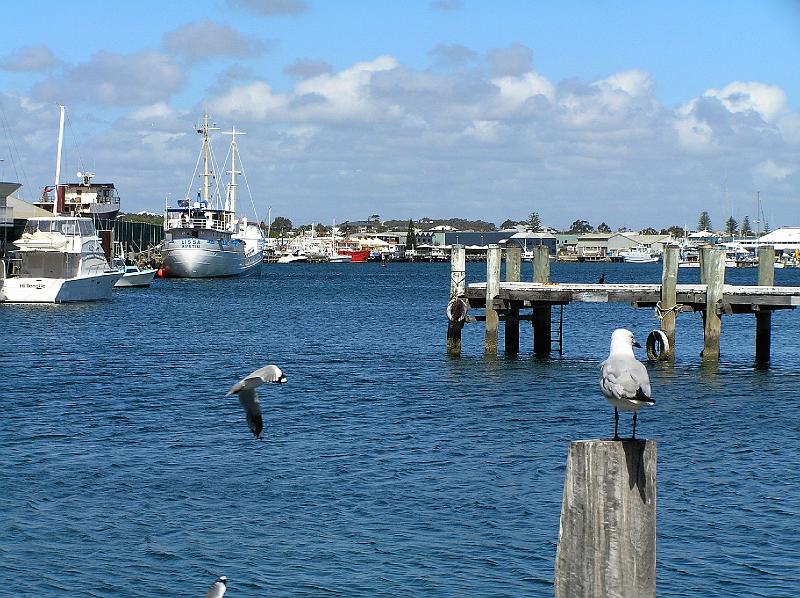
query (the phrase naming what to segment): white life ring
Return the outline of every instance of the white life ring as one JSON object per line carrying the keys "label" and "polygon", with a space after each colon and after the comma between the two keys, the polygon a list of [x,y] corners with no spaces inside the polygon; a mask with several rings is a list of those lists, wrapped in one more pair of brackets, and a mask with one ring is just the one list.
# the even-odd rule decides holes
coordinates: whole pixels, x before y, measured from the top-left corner
{"label": "white life ring", "polygon": [[463,323],[466,319],[469,307],[465,300],[458,298],[453,298],[448,304],[446,308],[446,313],[447,319],[451,322],[457,323],[455,322]]}
{"label": "white life ring", "polygon": [[648,336],[646,340],[646,351],[649,360],[658,361],[664,358],[670,351],[669,341],[666,334],[661,330],[657,329],[652,331]]}

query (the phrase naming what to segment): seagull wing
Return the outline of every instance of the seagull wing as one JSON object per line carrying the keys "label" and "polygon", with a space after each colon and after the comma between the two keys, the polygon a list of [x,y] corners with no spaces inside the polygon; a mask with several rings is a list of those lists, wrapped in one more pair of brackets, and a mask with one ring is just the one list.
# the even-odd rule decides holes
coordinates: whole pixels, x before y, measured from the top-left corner
{"label": "seagull wing", "polygon": [[224,583],[218,580],[213,583],[205,594],[205,598],[222,598],[226,591],[226,587]]}
{"label": "seagull wing", "polygon": [[238,382],[227,392],[226,397],[246,389],[253,389],[267,382],[285,382],[285,377],[281,370],[277,366],[270,364],[254,371]]}
{"label": "seagull wing", "polygon": [[612,356],[601,364],[600,386],[603,393],[607,398],[631,400],[654,403],[650,396],[651,390],[647,371],[643,364],[634,358]]}
{"label": "seagull wing", "polygon": [[250,429],[256,438],[260,439],[263,428],[263,422],[258,395],[254,389],[242,389],[238,394],[239,402],[245,411],[248,424]]}

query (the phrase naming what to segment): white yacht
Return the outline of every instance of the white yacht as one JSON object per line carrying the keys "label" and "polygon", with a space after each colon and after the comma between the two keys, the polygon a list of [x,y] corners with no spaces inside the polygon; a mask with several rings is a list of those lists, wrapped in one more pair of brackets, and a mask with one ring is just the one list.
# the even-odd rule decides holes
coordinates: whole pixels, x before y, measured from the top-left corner
{"label": "white yacht", "polygon": [[92,220],[88,217],[52,216],[29,219],[21,238],[15,241],[16,250],[10,252],[9,265],[3,264],[0,283],[0,302],[19,303],[54,303],[101,300],[109,299],[115,283],[122,277],[122,273],[110,268]]}
{"label": "white yacht", "polygon": [[659,261],[659,255],[647,248],[639,247],[635,247],[631,249],[619,251],[619,255],[625,263],[654,263]]}
{"label": "white yacht", "polygon": [[[101,300],[109,299],[115,283],[123,274],[109,267],[103,248],[92,218],[62,215],[62,206],[57,202],[54,206],[54,216],[29,218],[21,238],[14,242],[15,249],[9,252],[8,262],[0,259],[0,302],[15,303],[54,303]],[[55,190],[59,188],[64,119],[64,106],[60,106],[60,117],[55,180]]]}
{"label": "white yacht", "polygon": [[162,246],[163,270],[166,276],[196,278],[224,277],[256,274],[260,272],[265,244],[264,236],[257,224],[236,216],[237,184],[237,161],[236,129],[232,129],[230,181],[224,202],[212,188],[215,166],[209,136],[208,114],[197,131],[203,135],[202,158],[203,162],[202,191],[193,203],[189,198],[179,203],[178,208],[167,208],[165,216],[165,238]]}

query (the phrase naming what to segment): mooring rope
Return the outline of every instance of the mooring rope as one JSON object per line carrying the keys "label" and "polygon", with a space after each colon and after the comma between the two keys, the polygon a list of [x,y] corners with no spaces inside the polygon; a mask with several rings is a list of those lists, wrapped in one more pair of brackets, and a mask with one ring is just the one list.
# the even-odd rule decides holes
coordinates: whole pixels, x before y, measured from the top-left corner
{"label": "mooring rope", "polygon": [[665,309],[662,305],[661,301],[658,301],[654,309],[655,317],[661,322],[669,313],[674,312],[676,317],[681,311],[684,306],[681,304],[677,304],[669,308]]}

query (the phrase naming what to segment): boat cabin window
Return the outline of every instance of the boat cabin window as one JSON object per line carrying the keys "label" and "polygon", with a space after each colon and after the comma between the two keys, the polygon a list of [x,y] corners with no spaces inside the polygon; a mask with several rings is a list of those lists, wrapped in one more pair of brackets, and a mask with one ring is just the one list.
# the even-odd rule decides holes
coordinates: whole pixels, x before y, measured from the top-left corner
{"label": "boat cabin window", "polygon": [[83,236],[96,236],[96,230],[92,222],[88,220],[79,220],[80,228],[80,234]]}

